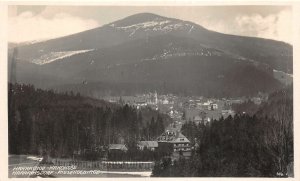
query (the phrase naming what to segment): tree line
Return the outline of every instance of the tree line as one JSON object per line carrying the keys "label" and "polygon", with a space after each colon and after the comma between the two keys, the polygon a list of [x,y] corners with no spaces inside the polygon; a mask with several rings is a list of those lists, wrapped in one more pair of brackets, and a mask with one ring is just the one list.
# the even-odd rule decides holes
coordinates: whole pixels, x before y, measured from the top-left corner
{"label": "tree line", "polygon": [[[9,154],[41,154],[45,152],[54,157],[74,157],[74,155],[88,153],[87,157],[90,159],[97,159],[102,156],[103,151],[107,148],[109,144],[118,143],[126,144],[132,155],[136,148],[137,141],[150,139],[159,136],[164,130],[164,126],[171,120],[166,116],[148,108],[137,110],[134,106],[112,104],[104,101],[91,99],[72,92],[58,93],[52,90],[48,90],[36,89],[33,85],[15,84],[9,84],[8,89],[8,103],[9,111],[8,115],[9,137]],[[127,156],[126,158],[131,159]]]}
{"label": "tree line", "polygon": [[293,175],[294,150],[293,135],[293,101],[292,86],[276,92],[270,95],[268,101],[262,104],[258,110],[254,115],[242,114],[236,114],[234,117],[230,116],[225,119],[213,120],[209,125],[197,124],[190,122],[185,123],[182,127],[182,132],[195,145],[195,149],[190,159],[181,159],[173,161],[169,158],[165,158],[155,164],[152,175],[155,176],[176,176],[213,177],[217,176],[222,177],[285,177]]}

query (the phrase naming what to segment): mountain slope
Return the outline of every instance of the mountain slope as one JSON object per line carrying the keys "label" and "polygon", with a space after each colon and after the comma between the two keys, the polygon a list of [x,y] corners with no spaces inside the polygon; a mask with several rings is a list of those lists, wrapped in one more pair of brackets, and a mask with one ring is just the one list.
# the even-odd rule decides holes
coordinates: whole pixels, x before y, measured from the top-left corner
{"label": "mountain slope", "polygon": [[104,90],[94,90],[97,84],[104,85],[111,85],[116,92],[120,92],[124,88],[118,85],[128,86],[128,93],[132,93],[130,86],[140,91],[157,89],[163,92],[170,92],[190,94],[203,94],[209,96],[239,96],[255,94],[260,91],[267,92],[272,91],[282,86],[273,76],[273,69],[289,73],[292,73],[292,47],[285,43],[264,39],[227,35],[210,31],[194,23],[160,16],[149,13],[143,13],[134,15],[98,28],[61,38],[19,47],[17,54],[9,53],[9,69],[15,77],[9,81],[16,79],[20,82],[31,83],[39,87],[65,88],[67,84],[74,88],[76,84],[80,85],[84,82],[88,83],[85,87],[94,87],[92,91],[87,88],[83,92],[96,91],[100,92]]}
{"label": "mountain slope", "polygon": [[207,30],[201,26],[194,23],[160,16],[149,13],[140,13],[123,19],[91,30],[60,38],[24,46],[19,47],[19,54],[22,59],[29,61],[41,57],[46,54],[51,52],[72,51],[98,49],[112,46],[123,43],[127,41],[141,38],[146,39],[149,37],[153,36],[169,34],[191,38],[199,41],[205,45],[245,57],[259,62],[269,64],[272,68],[289,73],[292,73],[292,47],[286,43],[258,38],[243,37],[223,34]]}

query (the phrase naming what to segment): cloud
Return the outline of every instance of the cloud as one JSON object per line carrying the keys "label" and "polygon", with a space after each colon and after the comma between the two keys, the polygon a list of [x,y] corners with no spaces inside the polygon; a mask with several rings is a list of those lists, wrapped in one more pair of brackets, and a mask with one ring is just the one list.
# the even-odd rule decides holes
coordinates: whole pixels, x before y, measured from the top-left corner
{"label": "cloud", "polygon": [[219,32],[237,35],[258,37],[277,40],[287,42],[292,44],[292,8],[282,8],[272,12],[269,7],[263,7],[259,10],[247,7],[243,8],[220,8],[212,7],[210,10],[207,6],[200,9],[194,9],[189,7],[183,8],[181,7],[172,11],[167,7],[156,8],[142,7],[138,9],[130,7],[124,7],[117,9],[114,7],[102,7],[102,10],[97,7],[63,7],[52,6],[44,8],[42,12],[36,14],[36,11],[26,9],[16,16],[9,17],[9,41],[15,42],[30,41],[55,38],[79,32],[90,29],[135,13],[147,11],[157,13],[168,17],[172,17],[192,21],[209,29]]}
{"label": "cloud", "polygon": [[280,13],[266,16],[267,17],[261,17],[263,16],[257,14],[252,16],[247,16],[237,17],[236,20],[237,24],[246,32],[244,33],[249,33],[255,35],[253,36],[268,38],[274,39],[287,42],[292,43],[292,14],[288,11],[281,11]]}
{"label": "cloud", "polygon": [[258,37],[277,40],[286,42],[292,44],[292,35],[293,37],[292,28],[292,12],[289,10],[283,10],[276,14],[270,14],[266,16],[263,16],[259,14],[243,15],[238,15],[234,18],[230,20],[225,21],[219,20],[209,20],[201,22],[203,26],[211,30],[229,34]]}
{"label": "cloud", "polygon": [[98,22],[92,19],[84,19],[80,17],[72,15],[65,13],[59,13],[50,18],[46,18],[40,14],[34,15],[34,13],[30,11],[27,11],[22,13],[17,16],[10,17],[8,22],[8,40],[11,42],[37,41],[42,40],[55,38],[72,34],[94,28],[99,26]]}

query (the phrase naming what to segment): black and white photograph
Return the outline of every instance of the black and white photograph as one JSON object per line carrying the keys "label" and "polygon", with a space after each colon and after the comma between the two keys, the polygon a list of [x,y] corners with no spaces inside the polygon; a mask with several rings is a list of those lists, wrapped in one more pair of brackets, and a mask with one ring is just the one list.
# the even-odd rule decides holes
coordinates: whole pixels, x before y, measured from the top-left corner
{"label": "black and white photograph", "polygon": [[59,5],[46,5],[8,4],[7,33],[7,75],[7,119],[8,178],[81,178],[182,177],[205,178],[209,177],[250,178],[294,178],[294,146],[293,43],[293,6],[288,4],[272,5],[200,5],[123,5]]}

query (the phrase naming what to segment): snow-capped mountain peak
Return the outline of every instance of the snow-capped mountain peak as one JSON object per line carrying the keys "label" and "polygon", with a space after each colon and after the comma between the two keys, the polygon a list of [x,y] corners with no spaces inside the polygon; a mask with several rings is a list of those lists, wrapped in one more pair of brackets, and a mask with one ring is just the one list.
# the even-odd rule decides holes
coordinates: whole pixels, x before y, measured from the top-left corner
{"label": "snow-capped mountain peak", "polygon": [[[163,25],[172,22],[168,20],[163,21],[165,20],[152,20],[154,21],[149,21],[141,23],[139,23],[127,26],[119,26],[115,28],[125,29],[138,28],[149,28],[154,27],[159,25]],[[116,25],[112,24],[109,26],[116,27],[114,26]]]}
{"label": "snow-capped mountain peak", "polygon": [[194,27],[193,24],[184,21],[171,18],[164,17],[157,15],[149,13],[140,13],[142,14],[138,14],[131,16],[130,16],[122,20],[109,24],[108,26],[115,28],[116,30],[123,31],[129,33],[129,36],[133,36],[135,33],[140,32],[160,32],[165,33],[170,32],[176,30],[184,30],[188,33],[190,33]]}

